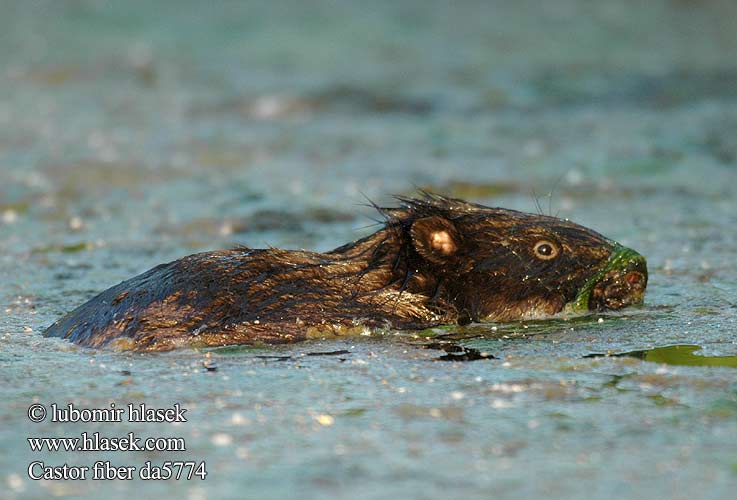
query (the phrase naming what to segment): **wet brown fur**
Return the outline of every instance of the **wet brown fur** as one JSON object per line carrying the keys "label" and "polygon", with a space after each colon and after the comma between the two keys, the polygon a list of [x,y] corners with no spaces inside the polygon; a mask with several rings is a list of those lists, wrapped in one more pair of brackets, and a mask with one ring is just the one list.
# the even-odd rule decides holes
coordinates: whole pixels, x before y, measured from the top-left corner
{"label": "wet brown fur", "polygon": [[[613,248],[612,242],[592,230],[557,218],[483,206],[444,197],[428,195],[421,199],[400,198],[400,208],[379,208],[386,222],[376,233],[326,253],[272,249],[255,250],[243,248],[194,254],[159,266],[107,290],[53,324],[45,333],[93,347],[110,345],[142,351],[164,351],[184,345],[213,346],[250,343],[284,343],[358,327],[372,328],[419,329],[455,322],[522,319],[556,314],[573,298],[586,280],[603,268]],[[561,250],[554,260],[541,260],[533,254],[532,248],[541,240],[551,241]]]}

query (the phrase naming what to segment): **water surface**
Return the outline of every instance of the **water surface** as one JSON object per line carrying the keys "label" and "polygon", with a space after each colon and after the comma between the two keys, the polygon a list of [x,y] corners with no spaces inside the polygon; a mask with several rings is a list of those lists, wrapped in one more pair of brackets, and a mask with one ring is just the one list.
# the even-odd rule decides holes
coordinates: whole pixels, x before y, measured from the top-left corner
{"label": "water surface", "polygon": [[[730,1],[559,1],[547,2],[335,2],[199,2],[5,1],[0,22],[0,388],[0,495],[6,498],[172,496],[191,498],[489,498],[731,498],[737,486],[737,372],[732,364],[677,362],[673,359],[733,359],[737,354],[737,48],[736,6]],[[327,250],[373,230],[365,197],[388,204],[392,193],[411,194],[419,187],[495,206],[557,214],[595,229],[648,257],[650,280],[645,306],[616,314],[538,322],[446,328],[415,335],[395,332],[258,349],[242,347],[143,355],[83,349],[40,334],[55,318],[106,288],[155,265],[197,251],[243,245]],[[209,474],[204,481],[30,481],[25,470],[31,460],[86,465],[104,459],[123,466],[170,460],[206,460]],[[104,408],[112,402],[187,407],[188,422],[179,424],[33,424],[25,414],[32,403]],[[75,436],[82,432],[185,437],[186,453],[31,453],[27,436]]]}

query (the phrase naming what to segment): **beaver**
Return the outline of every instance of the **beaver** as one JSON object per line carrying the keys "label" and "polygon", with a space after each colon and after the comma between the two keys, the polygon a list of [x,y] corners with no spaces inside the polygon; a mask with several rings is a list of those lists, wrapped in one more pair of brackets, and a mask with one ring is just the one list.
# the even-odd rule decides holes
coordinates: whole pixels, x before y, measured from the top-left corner
{"label": "beaver", "polygon": [[418,198],[397,197],[398,207],[376,207],[383,218],[376,233],[324,253],[275,249],[239,248],[193,254],[159,266],[104,291],[51,325],[44,335],[68,339],[80,345],[94,347],[109,346],[139,351],[165,351],[181,346],[215,346],[262,343],[287,343],[325,335],[379,328],[405,330],[424,329],[447,324],[544,318],[563,312],[614,310],[643,301],[648,275],[644,257],[588,228],[555,217],[484,206],[440,195],[426,194]]}

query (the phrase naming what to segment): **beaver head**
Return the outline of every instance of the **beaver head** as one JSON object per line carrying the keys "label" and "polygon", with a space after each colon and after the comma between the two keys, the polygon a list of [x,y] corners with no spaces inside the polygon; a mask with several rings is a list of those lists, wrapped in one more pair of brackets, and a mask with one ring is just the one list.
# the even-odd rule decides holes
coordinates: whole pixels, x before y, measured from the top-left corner
{"label": "beaver head", "polygon": [[401,208],[380,208],[387,218],[387,228],[392,228],[407,248],[394,267],[402,275],[403,289],[410,292],[429,294],[439,309],[453,308],[458,322],[493,320],[500,321],[546,317],[564,311],[570,313],[617,309],[643,301],[648,276],[645,258],[592,230],[559,218],[479,205],[455,199],[428,194],[424,199],[400,198]]}

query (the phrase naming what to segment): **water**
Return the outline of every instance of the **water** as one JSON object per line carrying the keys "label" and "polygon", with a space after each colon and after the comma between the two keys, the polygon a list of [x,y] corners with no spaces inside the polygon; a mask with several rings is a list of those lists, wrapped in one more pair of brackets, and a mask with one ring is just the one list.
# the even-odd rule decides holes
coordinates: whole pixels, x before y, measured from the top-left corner
{"label": "water", "polygon": [[[737,371],[719,363],[673,362],[697,357],[732,360],[737,353],[737,34],[733,1],[584,2],[549,2],[320,2],[220,3],[216,7],[200,2],[3,2],[0,34],[0,360],[3,385],[0,412],[0,495],[6,498],[172,496],[192,498],[384,497],[417,498],[731,498],[737,486]],[[556,213],[602,232],[648,257],[650,280],[645,307],[616,314],[543,322],[485,325],[318,341],[271,348],[233,348],[140,355],[83,349],[40,334],[56,317],[111,285],[162,262],[197,251],[241,244],[326,250],[372,231],[364,196],[382,203],[424,187],[496,206]],[[156,481],[30,481],[25,470],[34,459],[53,465],[91,465],[98,460],[137,467],[172,460],[207,461],[207,479]],[[185,423],[32,423],[26,415],[30,404],[109,408],[111,403],[187,408]],[[76,436],[97,431],[109,436],[172,436],[186,439],[185,452],[31,452],[26,437]],[[616,356],[646,350],[657,355]],[[693,346],[675,354],[667,346]],[[474,361],[445,362],[448,355]]]}

